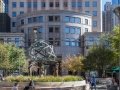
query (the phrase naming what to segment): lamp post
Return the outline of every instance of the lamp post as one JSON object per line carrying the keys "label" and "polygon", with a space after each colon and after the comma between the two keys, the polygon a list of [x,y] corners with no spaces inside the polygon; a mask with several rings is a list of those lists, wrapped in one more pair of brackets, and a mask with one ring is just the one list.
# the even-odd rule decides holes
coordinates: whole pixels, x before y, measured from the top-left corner
{"label": "lamp post", "polygon": [[37,41],[37,28],[35,28],[37,27],[33,28],[33,31],[35,35],[35,41]]}
{"label": "lamp post", "polygon": [[[120,81],[120,6],[118,7],[117,7],[112,11],[117,15],[119,22],[119,83]],[[119,85],[119,90],[120,90],[120,83]]]}

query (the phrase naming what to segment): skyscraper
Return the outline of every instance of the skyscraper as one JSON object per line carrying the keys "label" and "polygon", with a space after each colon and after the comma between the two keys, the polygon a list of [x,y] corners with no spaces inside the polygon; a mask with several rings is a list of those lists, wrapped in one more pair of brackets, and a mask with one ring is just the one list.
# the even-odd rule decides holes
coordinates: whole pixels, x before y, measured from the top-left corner
{"label": "skyscraper", "polygon": [[5,13],[8,13],[8,0],[3,0],[5,5]]}
{"label": "skyscraper", "polygon": [[112,5],[115,4],[120,4],[120,0],[112,0]]}

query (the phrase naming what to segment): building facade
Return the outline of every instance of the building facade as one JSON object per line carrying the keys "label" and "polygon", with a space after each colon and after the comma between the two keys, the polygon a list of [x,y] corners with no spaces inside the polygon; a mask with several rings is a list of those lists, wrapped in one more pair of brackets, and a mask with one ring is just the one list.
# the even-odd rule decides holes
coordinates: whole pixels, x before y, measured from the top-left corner
{"label": "building facade", "polygon": [[5,11],[5,5],[3,1],[4,0],[0,0],[0,13],[4,13]]}
{"label": "building facade", "polygon": [[10,27],[11,20],[9,16],[7,15],[9,14],[4,13],[0,13],[0,32],[11,32],[11,25]]}
{"label": "building facade", "polygon": [[113,14],[111,2],[106,2],[106,4],[104,6],[104,11],[102,13],[103,16],[102,17],[103,19],[102,20],[103,24],[102,22],[103,26],[102,24],[103,28],[103,30],[102,28],[103,32],[111,32],[113,29],[113,20],[112,16]]}
{"label": "building facade", "polygon": [[94,31],[101,32],[102,30],[102,17],[101,6],[102,0],[88,0],[90,1],[86,0],[9,0],[8,4],[9,10],[8,9],[9,13],[9,17],[10,16],[12,20],[11,19],[11,24],[12,32],[16,32],[16,26],[13,27],[12,23],[17,23],[16,18],[16,16],[22,14],[34,11],[45,10],[61,10],[72,11],[81,12],[86,13],[84,12],[91,14],[93,16],[92,19],[92,31]]}
{"label": "building facade", "polygon": [[112,5],[115,4],[120,4],[120,0],[112,0]]}
{"label": "building facade", "polygon": [[3,0],[5,5],[5,13],[9,14],[8,13],[8,1],[10,0]]}
{"label": "building facade", "polygon": [[83,13],[76,12],[72,11],[58,10],[46,10],[41,11],[41,10],[39,11],[35,11],[31,12],[21,15],[17,16],[17,32],[24,33],[25,33],[26,37],[26,48],[27,52],[28,50],[35,38],[33,30],[34,30],[35,27],[37,30],[37,38],[38,40],[42,40],[49,41],[55,48],[55,52],[57,56],[62,57],[62,59],[65,59],[66,55],[70,54],[71,56],[75,54],[82,54],[81,49],[82,49],[81,44],[81,37],[84,33],[85,32],[91,32],[92,30],[91,24],[92,26],[91,20],[92,22],[91,17],[93,16]]}

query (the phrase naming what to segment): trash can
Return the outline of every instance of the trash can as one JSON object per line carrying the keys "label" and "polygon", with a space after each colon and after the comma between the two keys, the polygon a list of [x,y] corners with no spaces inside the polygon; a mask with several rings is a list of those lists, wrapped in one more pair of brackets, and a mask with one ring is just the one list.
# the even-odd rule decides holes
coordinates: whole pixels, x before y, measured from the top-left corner
{"label": "trash can", "polygon": [[107,90],[118,90],[118,86],[116,85],[107,85]]}

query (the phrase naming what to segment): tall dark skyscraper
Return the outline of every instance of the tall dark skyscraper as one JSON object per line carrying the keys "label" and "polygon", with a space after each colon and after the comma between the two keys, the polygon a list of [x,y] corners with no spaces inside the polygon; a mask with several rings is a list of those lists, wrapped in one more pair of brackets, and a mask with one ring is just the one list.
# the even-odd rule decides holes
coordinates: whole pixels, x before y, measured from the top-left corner
{"label": "tall dark skyscraper", "polygon": [[9,0],[3,0],[5,4],[5,13],[8,13],[8,6]]}
{"label": "tall dark skyscraper", "polygon": [[112,4],[120,4],[120,0],[112,0]]}

